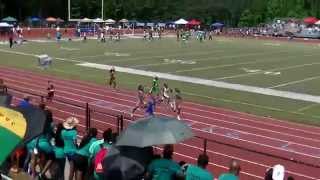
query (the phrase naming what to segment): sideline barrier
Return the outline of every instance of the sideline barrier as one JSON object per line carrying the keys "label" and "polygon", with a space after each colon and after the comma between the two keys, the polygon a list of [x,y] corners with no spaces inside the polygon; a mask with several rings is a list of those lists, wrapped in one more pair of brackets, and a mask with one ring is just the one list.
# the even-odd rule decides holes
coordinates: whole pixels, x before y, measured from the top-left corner
{"label": "sideline barrier", "polygon": [[[107,126],[112,127],[117,133],[121,133],[126,126],[133,121],[129,116],[129,112],[122,110],[116,110],[111,108],[105,107],[103,109],[98,107],[94,105],[90,105],[90,103],[80,104],[75,103],[68,100],[55,98],[54,101],[71,106],[83,109],[85,114],[85,129],[87,130],[92,127],[94,127],[102,131],[108,128]],[[216,143],[222,145],[228,146],[228,147],[240,149],[248,152],[249,153],[254,153],[263,155],[274,158],[283,160],[311,167],[320,168],[320,165],[308,163],[302,161],[281,156],[265,152],[258,151],[244,147],[234,144],[219,141],[214,139],[210,139],[198,136],[193,137],[199,139],[203,142],[202,152],[207,154],[208,143]],[[33,96],[40,98],[45,96],[41,95],[22,90],[8,87],[8,91],[10,94],[10,90],[11,91]],[[98,123],[98,120],[94,119],[93,116],[102,117],[109,121],[103,121],[103,123],[107,123],[108,125],[104,124],[103,130],[98,124],[92,124],[94,123]],[[126,125],[125,122],[129,122]]]}

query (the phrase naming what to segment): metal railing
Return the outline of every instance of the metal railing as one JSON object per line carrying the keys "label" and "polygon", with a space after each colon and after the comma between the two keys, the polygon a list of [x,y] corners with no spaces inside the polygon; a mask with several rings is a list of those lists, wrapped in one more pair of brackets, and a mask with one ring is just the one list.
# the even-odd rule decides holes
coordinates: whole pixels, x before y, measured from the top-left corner
{"label": "metal railing", "polygon": [[[79,108],[83,108],[85,113],[85,129],[87,130],[93,126],[92,122],[96,120],[92,120],[92,113],[96,113],[102,115],[114,118],[115,120],[112,125],[116,127],[117,133],[119,133],[125,128],[124,125],[124,121],[133,122],[130,118],[125,116],[125,112],[112,109],[107,109],[106,107],[106,111],[102,111],[96,108],[92,107],[91,107],[90,103],[80,104],[65,101],[64,99],[56,98],[55,97],[54,101],[71,106],[77,107]],[[198,139],[203,142],[201,143],[203,144],[202,151],[203,153],[207,153],[208,143],[214,143],[226,146],[233,148],[240,149],[247,152],[252,153],[263,155],[269,157],[275,158],[281,160],[293,162],[299,164],[300,164],[311,167],[320,168],[320,165],[308,163],[309,162],[304,162],[300,160],[293,159],[270,153],[266,152],[263,152],[252,149],[238,145],[207,138],[198,136],[194,137]],[[8,87],[8,93],[13,93],[12,95],[14,96],[14,93],[20,93],[27,95],[29,95],[40,98],[44,96],[42,95],[41,95],[18,89]],[[112,122],[111,118],[110,119]]]}

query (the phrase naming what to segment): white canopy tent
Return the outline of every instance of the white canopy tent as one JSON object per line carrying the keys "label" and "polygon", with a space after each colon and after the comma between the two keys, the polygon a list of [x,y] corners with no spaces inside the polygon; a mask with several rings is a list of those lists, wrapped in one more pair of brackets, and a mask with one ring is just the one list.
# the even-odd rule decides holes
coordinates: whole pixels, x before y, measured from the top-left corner
{"label": "white canopy tent", "polygon": [[14,26],[5,22],[1,22],[0,25],[0,27],[5,28],[12,27]]}
{"label": "white canopy tent", "polygon": [[181,19],[178,20],[174,22],[175,24],[180,25],[185,25],[189,22],[185,20],[181,18]]}
{"label": "white canopy tent", "polygon": [[82,20],[81,18],[81,22],[89,22],[87,23],[92,22],[92,19],[87,18],[83,18]]}
{"label": "white canopy tent", "polygon": [[104,22],[107,24],[114,24],[116,21],[112,19],[108,19]]}
{"label": "white canopy tent", "polygon": [[97,18],[92,21],[95,23],[103,23],[104,21],[104,20],[100,18]]}
{"label": "white canopy tent", "polygon": [[320,25],[320,20],[315,23],[316,25]]}

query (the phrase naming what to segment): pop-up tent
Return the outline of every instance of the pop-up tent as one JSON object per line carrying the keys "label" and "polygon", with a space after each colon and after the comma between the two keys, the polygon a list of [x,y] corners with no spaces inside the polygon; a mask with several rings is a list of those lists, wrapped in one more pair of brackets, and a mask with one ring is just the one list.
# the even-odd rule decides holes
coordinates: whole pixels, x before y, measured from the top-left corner
{"label": "pop-up tent", "polygon": [[5,22],[1,22],[0,24],[0,28],[6,28],[13,27],[13,25],[11,25]]}
{"label": "pop-up tent", "polygon": [[193,19],[187,23],[187,25],[196,26],[201,24],[201,22],[195,19]]}
{"label": "pop-up tent", "polygon": [[17,22],[17,19],[14,18],[10,16],[7,17],[2,19],[1,21],[6,22]]}
{"label": "pop-up tent", "polygon": [[97,18],[92,21],[95,23],[103,23],[104,21],[104,20],[100,18]]}
{"label": "pop-up tent", "polygon": [[313,17],[308,17],[303,20],[306,24],[314,24],[319,20],[317,18]]}
{"label": "pop-up tent", "polygon": [[174,22],[175,24],[180,25],[185,25],[189,22],[185,20],[181,18],[181,19],[178,20]]}
{"label": "pop-up tent", "polygon": [[108,19],[104,22],[107,24],[114,24],[116,21],[112,19]]}
{"label": "pop-up tent", "polygon": [[46,18],[46,21],[49,22],[56,22],[57,20],[57,19],[53,17],[50,17]]}

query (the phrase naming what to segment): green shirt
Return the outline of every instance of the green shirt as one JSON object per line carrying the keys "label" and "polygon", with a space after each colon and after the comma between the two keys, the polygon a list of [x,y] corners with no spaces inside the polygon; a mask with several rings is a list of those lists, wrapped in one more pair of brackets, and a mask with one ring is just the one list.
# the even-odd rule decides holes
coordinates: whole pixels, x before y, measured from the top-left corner
{"label": "green shirt", "polygon": [[186,180],[212,180],[214,179],[212,174],[206,170],[197,166],[193,165],[189,165],[186,172]]}
{"label": "green shirt", "polygon": [[238,180],[239,178],[233,174],[229,173],[225,173],[225,174],[220,175],[219,180]]}
{"label": "green shirt", "polygon": [[53,150],[56,158],[60,159],[65,158],[64,149],[63,147],[54,147]]}
{"label": "green shirt", "polygon": [[96,138],[92,138],[86,145],[79,149],[78,150],[76,153],[83,156],[90,157],[90,154],[89,149],[93,142],[97,141],[97,140]]}
{"label": "green shirt", "polygon": [[92,143],[89,149],[89,152],[91,157],[95,157],[95,155],[101,150],[101,146],[102,144],[104,148],[110,149],[112,145],[107,142],[106,144],[103,139],[99,140],[98,140]]}
{"label": "green shirt", "polygon": [[39,150],[41,150],[43,152],[47,153],[51,153],[53,151],[53,147],[51,145],[47,136],[43,135],[41,135],[40,137],[39,135],[38,146]]}
{"label": "green shirt", "polygon": [[158,159],[153,161],[152,162],[148,168],[148,172],[151,176],[152,174],[152,180],[169,180],[173,179],[174,175],[181,171],[179,164],[171,160],[165,159]]}
{"label": "green shirt", "polygon": [[33,152],[33,151],[36,146],[37,138],[36,138],[32,140],[28,143],[27,143],[26,147],[28,151],[29,152]]}
{"label": "green shirt", "polygon": [[64,143],[64,153],[68,154],[69,153],[75,153],[77,149],[76,143],[77,135],[77,131],[75,129],[67,130],[65,129],[61,131],[61,138],[63,139]]}

